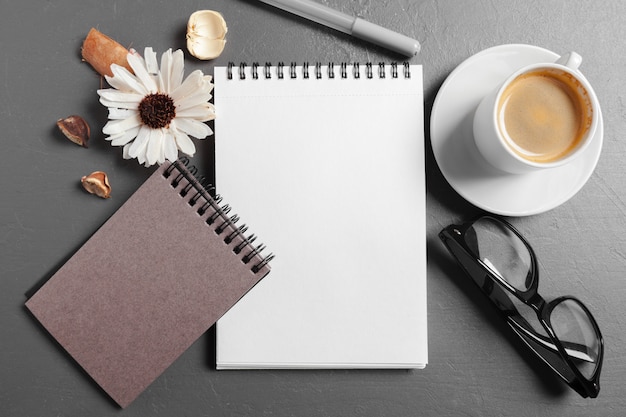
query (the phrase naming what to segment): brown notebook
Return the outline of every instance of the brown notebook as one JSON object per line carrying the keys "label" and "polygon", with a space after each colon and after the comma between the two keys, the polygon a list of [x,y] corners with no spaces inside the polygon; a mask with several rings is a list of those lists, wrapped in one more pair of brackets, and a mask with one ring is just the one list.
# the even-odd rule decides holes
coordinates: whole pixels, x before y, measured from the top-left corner
{"label": "brown notebook", "polygon": [[237,217],[227,215],[229,208],[213,198],[183,163],[163,164],[94,235],[26,302],[26,306],[56,340],[121,407],[127,406],[203,333],[262,278],[269,272],[270,256],[261,256],[262,245],[252,246],[253,236],[244,236],[246,226],[236,226]]}

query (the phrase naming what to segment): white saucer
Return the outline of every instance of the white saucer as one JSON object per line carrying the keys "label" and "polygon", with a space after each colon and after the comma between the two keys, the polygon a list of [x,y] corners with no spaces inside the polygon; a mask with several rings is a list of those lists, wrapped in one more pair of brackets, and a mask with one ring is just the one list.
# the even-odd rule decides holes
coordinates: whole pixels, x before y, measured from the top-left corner
{"label": "white saucer", "polygon": [[446,180],[461,196],[474,205],[489,212],[506,216],[525,216],[541,213],[554,208],[567,201],[577,193],[591,176],[600,156],[603,139],[603,125],[601,116],[594,143],[580,157],[566,166],[519,175],[504,173],[490,166],[478,151],[474,142],[472,128],[474,111],[481,99],[512,73],[523,66],[539,62],[555,61],[560,55],[545,49],[528,45],[511,44],[489,48],[469,58],[458,66],[448,77],[440,89],[434,102],[431,119],[431,142],[435,158]]}

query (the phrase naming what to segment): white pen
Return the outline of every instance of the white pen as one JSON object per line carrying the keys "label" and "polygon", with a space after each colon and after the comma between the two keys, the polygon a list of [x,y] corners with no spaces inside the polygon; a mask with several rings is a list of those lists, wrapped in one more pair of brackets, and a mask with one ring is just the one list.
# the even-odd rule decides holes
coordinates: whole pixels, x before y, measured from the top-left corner
{"label": "white pen", "polygon": [[263,2],[310,20],[370,42],[407,56],[415,56],[420,50],[420,43],[416,40],[411,38],[356,17],[351,16],[310,0],[260,0]]}

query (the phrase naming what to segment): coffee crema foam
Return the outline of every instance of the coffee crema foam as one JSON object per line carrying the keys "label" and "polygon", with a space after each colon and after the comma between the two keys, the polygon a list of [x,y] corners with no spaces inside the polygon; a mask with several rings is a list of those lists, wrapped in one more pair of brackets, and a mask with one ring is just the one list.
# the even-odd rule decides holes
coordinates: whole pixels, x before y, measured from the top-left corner
{"label": "coffee crema foam", "polygon": [[591,123],[591,105],[588,95],[576,79],[566,72],[555,70],[540,69],[521,75],[511,82],[504,91],[498,105],[498,127],[507,139],[512,150],[521,157],[530,161],[543,163],[556,161],[566,156],[576,148],[582,141]]}

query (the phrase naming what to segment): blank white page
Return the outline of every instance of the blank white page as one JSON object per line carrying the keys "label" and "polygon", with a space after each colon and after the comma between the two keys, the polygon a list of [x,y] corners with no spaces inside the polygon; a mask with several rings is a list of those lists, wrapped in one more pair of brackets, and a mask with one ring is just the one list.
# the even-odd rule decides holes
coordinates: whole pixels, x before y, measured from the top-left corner
{"label": "blank white page", "polygon": [[216,180],[217,192],[233,205],[275,256],[270,274],[220,319],[217,326],[217,369],[258,368],[422,368],[427,362],[425,187],[422,66],[410,65],[410,77],[405,77],[405,68],[399,64],[395,78],[390,64],[386,64],[383,79],[376,64],[369,79],[364,65],[359,66],[359,78],[354,77],[355,67],[347,65],[343,79],[339,65],[334,65],[334,79],[328,76],[328,66],[322,66],[319,80],[312,65],[306,79],[301,66],[296,67],[292,79],[289,66],[284,67],[284,77],[279,80],[276,66],[270,69],[271,78],[266,80],[263,66],[258,68],[258,78],[254,79],[251,66],[244,68],[245,79],[240,79],[239,66],[234,67],[231,79],[227,79],[227,67],[215,67],[215,96]]}

